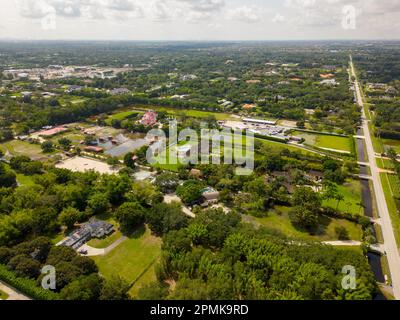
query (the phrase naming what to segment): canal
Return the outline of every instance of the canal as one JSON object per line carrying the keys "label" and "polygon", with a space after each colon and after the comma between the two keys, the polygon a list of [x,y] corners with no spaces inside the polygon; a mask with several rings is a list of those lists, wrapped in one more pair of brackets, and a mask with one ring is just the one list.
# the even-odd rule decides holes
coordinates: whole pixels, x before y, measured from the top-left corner
{"label": "canal", "polygon": [[[370,218],[374,218],[373,213],[373,207],[372,194],[370,185],[369,180],[362,179],[361,182],[362,193],[361,194],[362,198],[362,202],[364,206],[364,214]],[[368,260],[372,271],[373,271],[375,278],[378,283],[385,283],[385,277],[383,271],[381,259],[381,255],[376,253],[368,252]],[[368,162],[364,143],[364,139],[356,139],[357,141],[358,161],[364,163]],[[365,166],[360,165],[360,174],[365,175],[369,175],[368,168]],[[386,300],[385,296],[379,292],[375,297],[374,300]],[[363,136],[363,132],[362,128],[358,128],[357,133],[358,136]],[[376,232],[374,227],[371,228],[376,238]]]}

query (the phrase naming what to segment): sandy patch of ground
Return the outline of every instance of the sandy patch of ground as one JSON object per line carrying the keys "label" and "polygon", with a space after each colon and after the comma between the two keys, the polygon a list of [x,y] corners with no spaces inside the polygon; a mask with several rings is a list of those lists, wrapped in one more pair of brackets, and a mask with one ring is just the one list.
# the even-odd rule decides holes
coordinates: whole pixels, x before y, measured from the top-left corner
{"label": "sandy patch of ground", "polygon": [[278,123],[279,125],[292,128],[297,128],[297,125],[296,121],[282,120],[281,119]]}
{"label": "sandy patch of ground", "polygon": [[104,174],[117,174],[118,170],[114,169],[106,163],[99,161],[78,156],[78,157],[71,158],[57,164],[56,167],[59,168],[66,169],[70,170],[74,172],[83,172],[93,170],[99,173]]}

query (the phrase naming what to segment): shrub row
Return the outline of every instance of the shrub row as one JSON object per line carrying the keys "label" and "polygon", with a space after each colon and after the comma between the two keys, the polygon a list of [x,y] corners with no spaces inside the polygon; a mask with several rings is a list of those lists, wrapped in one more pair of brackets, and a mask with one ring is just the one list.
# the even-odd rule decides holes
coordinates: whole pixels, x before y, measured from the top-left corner
{"label": "shrub row", "polygon": [[46,290],[37,286],[35,281],[31,279],[18,277],[4,265],[0,264],[0,280],[8,284],[21,292],[26,295],[36,300],[58,300],[58,294],[48,290]]}

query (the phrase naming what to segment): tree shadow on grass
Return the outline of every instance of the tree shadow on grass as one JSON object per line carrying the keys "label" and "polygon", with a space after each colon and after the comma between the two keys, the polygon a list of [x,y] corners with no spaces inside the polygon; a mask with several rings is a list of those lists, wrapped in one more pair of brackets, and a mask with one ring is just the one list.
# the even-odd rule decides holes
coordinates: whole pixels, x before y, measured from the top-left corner
{"label": "tree shadow on grass", "polygon": [[333,220],[329,217],[321,215],[318,220],[318,226],[314,228],[306,228],[293,224],[296,230],[302,232],[307,233],[312,236],[323,236],[327,234],[327,230],[329,226],[332,222]]}
{"label": "tree shadow on grass", "polygon": [[146,232],[146,227],[145,225],[141,225],[141,226],[134,228],[136,229],[125,231],[123,232],[124,236],[128,237],[130,239],[138,239],[142,237]]}

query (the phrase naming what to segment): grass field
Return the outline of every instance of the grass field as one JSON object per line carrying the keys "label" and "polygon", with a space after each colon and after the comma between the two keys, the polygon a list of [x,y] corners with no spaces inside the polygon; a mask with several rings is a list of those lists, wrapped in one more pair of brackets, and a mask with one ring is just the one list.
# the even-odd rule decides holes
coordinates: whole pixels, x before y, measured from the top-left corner
{"label": "grass field", "polygon": [[382,169],[390,170],[394,169],[394,166],[391,160],[386,159],[376,158],[376,161],[379,168]]}
{"label": "grass field", "polygon": [[380,154],[381,154],[385,151],[382,143],[375,135],[375,131],[374,127],[371,122],[369,123],[368,124],[371,135],[371,137],[373,145],[374,151]]}
{"label": "grass field", "polygon": [[7,300],[8,298],[8,294],[1,290],[0,291],[0,300]]}
{"label": "grass field", "polygon": [[394,193],[393,189],[391,185],[391,178],[389,178],[390,174],[383,173],[381,175],[380,173],[383,189],[385,194],[386,200],[391,218],[392,224],[394,231],[398,247],[399,245],[400,247],[400,215],[397,208],[396,201],[394,198]]}
{"label": "grass field", "polygon": [[120,231],[116,231],[111,235],[105,238],[101,239],[94,239],[90,240],[87,244],[92,247],[100,249],[104,249],[110,246],[111,245],[123,236],[121,232]]}
{"label": "grass field", "polygon": [[[265,148],[266,147],[270,148],[275,151],[281,151],[286,149],[292,152],[298,152],[305,155],[316,155],[318,152],[313,152],[300,147],[268,140],[256,138],[255,141],[262,144]],[[179,160],[175,156],[170,162],[169,149],[168,148],[158,156],[156,158],[157,163],[153,165],[153,167],[165,170],[173,171],[177,173],[181,165]],[[246,141],[244,137],[234,137],[234,143],[237,144],[243,143]],[[248,150],[247,156],[251,156],[252,152],[251,154]],[[224,151],[221,145],[221,153]],[[240,150],[238,150],[238,151],[240,155]],[[243,151],[244,154],[244,148]]]}
{"label": "grass field", "polygon": [[127,110],[129,111],[125,111],[117,113],[116,113],[108,117],[106,121],[105,121],[107,125],[111,125],[112,124],[112,120],[119,120],[121,121],[132,117],[143,112],[139,111],[131,110]]}
{"label": "grass field", "polygon": [[381,139],[382,143],[383,144],[385,148],[392,148],[398,153],[400,153],[400,140],[388,139]]}
{"label": "grass field", "polygon": [[[360,209],[361,195],[361,186],[359,181],[355,180],[350,180],[352,181],[347,182],[343,185],[338,187],[339,194],[341,194],[345,199],[339,203],[338,209],[342,212],[346,212],[355,215],[359,213],[362,213],[362,209]],[[322,205],[336,209],[338,204],[337,200],[331,200],[324,200]]]}
{"label": "grass field", "polygon": [[28,142],[17,140],[13,140],[0,144],[0,148],[4,151],[8,151],[10,154],[15,155],[23,155],[28,156],[34,159],[37,158],[37,159],[47,157],[42,152],[41,146],[36,144],[32,144]]}
{"label": "grass field", "polygon": [[135,292],[143,285],[153,280],[154,278],[154,270],[152,267],[160,255],[161,249],[161,239],[152,236],[150,230],[144,227],[137,231],[124,242],[112,251],[107,256],[94,257],[94,260],[98,266],[101,274],[108,279],[114,275],[119,275],[127,281],[132,284],[131,292]]}
{"label": "grass field", "polygon": [[354,223],[345,220],[333,219],[326,217],[320,217],[320,228],[315,236],[308,233],[297,229],[291,223],[288,215],[290,208],[284,207],[276,207],[276,209],[271,211],[268,217],[264,218],[254,218],[260,225],[277,230],[290,237],[298,238],[304,240],[331,241],[339,240],[338,239],[334,228],[341,226],[345,227],[349,234],[350,239],[358,241],[361,241],[362,237],[362,231],[361,227]]}
{"label": "grass field", "polygon": [[204,111],[181,109],[179,109],[166,107],[150,106],[137,106],[138,108],[149,109],[154,110],[160,112],[160,111],[164,111],[173,116],[179,116],[180,114],[184,114],[188,117],[199,118],[203,118],[203,119],[211,116],[215,116],[216,119],[220,121],[225,120],[238,120],[238,118],[233,116],[232,114]]}
{"label": "grass field", "polygon": [[330,149],[334,150],[347,152],[351,152],[351,145],[350,138],[346,137],[316,134],[298,131],[294,131],[293,134],[304,139],[307,144],[320,148]]}

